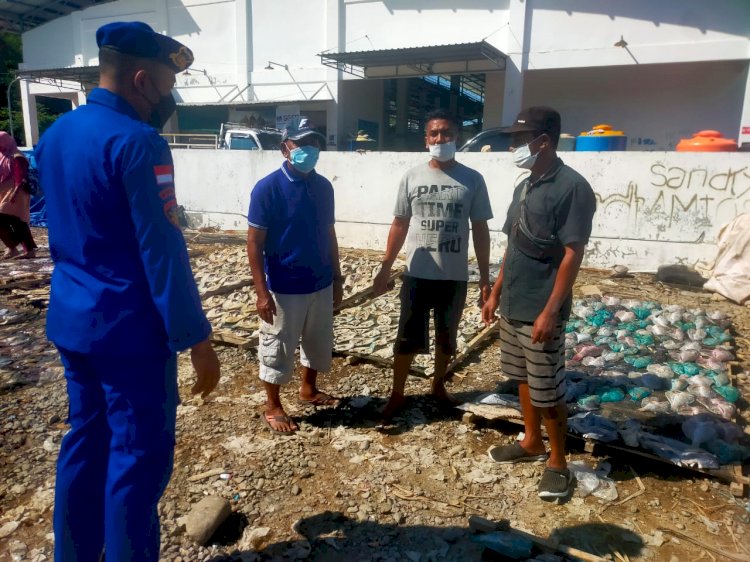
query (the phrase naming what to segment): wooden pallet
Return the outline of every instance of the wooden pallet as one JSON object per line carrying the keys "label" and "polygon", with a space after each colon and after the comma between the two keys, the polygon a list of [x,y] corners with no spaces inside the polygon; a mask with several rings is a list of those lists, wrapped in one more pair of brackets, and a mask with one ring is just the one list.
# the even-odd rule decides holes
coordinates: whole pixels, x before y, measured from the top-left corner
{"label": "wooden pallet", "polygon": [[[361,301],[368,300],[373,294],[373,288],[371,285],[367,288],[342,300],[341,304],[334,310],[339,311],[354,306],[361,303]],[[395,272],[389,277],[388,284],[389,285],[394,282],[402,276],[404,272],[403,267],[401,269]]]}

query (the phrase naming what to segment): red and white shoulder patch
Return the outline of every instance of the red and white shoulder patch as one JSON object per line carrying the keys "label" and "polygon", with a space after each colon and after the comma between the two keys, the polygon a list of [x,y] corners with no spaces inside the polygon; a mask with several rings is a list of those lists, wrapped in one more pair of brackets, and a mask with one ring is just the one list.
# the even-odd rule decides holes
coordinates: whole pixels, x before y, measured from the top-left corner
{"label": "red and white shoulder patch", "polygon": [[166,185],[170,185],[174,184],[174,169],[172,165],[159,165],[154,167],[154,172],[156,180],[157,185],[161,186]]}

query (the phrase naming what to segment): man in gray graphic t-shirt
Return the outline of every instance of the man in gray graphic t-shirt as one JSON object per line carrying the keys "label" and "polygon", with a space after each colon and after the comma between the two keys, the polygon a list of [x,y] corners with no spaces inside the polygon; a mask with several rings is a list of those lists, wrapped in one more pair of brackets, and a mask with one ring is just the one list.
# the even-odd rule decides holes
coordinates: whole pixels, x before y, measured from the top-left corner
{"label": "man in gray graphic t-shirt", "polygon": [[429,316],[434,309],[436,358],[432,392],[441,402],[454,403],[445,388],[444,379],[449,360],[456,352],[456,335],[467,295],[469,227],[471,221],[474,248],[478,262],[482,303],[489,295],[489,234],[487,221],[492,215],[486,184],[480,173],[457,162],[455,156],[458,125],[454,118],[445,112],[438,110],[426,116],[425,139],[431,158],[427,163],[414,167],[405,174],[401,182],[382,268],[374,281],[375,295],[386,291],[392,265],[408,236],[407,268],[401,290],[401,314],[397,339],[394,346],[394,383],[390,399],[383,412],[383,419],[389,419],[403,406],[405,381],[415,353],[429,353]]}

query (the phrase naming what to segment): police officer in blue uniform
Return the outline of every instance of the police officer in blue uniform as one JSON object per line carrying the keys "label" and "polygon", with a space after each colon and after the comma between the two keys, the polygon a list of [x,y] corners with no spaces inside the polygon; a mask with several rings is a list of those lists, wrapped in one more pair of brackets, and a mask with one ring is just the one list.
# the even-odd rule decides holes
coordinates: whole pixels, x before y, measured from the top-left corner
{"label": "police officer in blue uniform", "polygon": [[176,73],[184,70],[194,61],[190,49],[138,22],[116,22],[101,27],[96,34],[99,49],[100,87],[91,91],[86,105],[59,118],[41,139],[36,154],[47,205],[50,250],[55,263],[47,322],[48,338],[58,347],[68,383],[70,431],[64,436],[58,460],[54,517],[55,561],[97,561],[104,549],[107,562],[158,561],[160,540],[157,504],[172,474],[176,409],[178,403],[176,353],[189,348],[198,380],[192,391],[206,396],[218,384],[220,365],[208,339],[211,329],[203,311],[182,234],[177,223],[173,164],[169,148],[157,131],[176,108],[172,93]]}

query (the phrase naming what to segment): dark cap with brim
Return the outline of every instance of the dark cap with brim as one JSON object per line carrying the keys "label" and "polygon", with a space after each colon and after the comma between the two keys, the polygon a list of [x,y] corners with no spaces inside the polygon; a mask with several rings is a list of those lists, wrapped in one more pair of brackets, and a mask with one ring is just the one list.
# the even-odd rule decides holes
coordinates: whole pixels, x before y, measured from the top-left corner
{"label": "dark cap with brim", "polygon": [[531,132],[542,134],[543,133],[548,134],[555,138],[559,137],[561,129],[561,118],[559,113],[555,110],[549,107],[543,106],[533,106],[521,110],[518,115],[513,125],[503,129],[504,132],[512,133]]}
{"label": "dark cap with brim", "polygon": [[176,73],[184,71],[193,63],[194,59],[192,51],[184,45],[168,36],[157,33],[148,25],[142,22],[114,22],[102,26],[97,30],[96,35],[97,44],[100,49],[107,49],[135,57],[155,60],[164,64]]}
{"label": "dark cap with brim", "polygon": [[325,136],[316,130],[315,129],[313,124],[308,117],[302,116],[293,118],[289,121],[282,134],[282,141],[290,140],[294,141],[299,140],[308,136],[313,135],[319,138],[322,142],[326,141]]}

